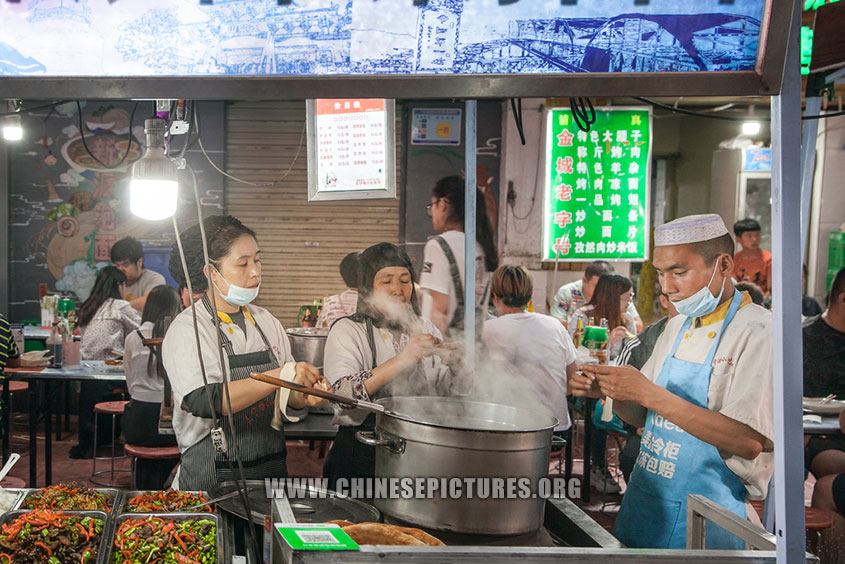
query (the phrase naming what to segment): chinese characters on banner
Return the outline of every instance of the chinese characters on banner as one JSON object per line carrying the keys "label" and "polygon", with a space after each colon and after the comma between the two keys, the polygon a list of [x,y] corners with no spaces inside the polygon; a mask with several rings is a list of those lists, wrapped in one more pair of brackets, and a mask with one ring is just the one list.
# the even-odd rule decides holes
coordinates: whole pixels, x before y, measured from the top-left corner
{"label": "chinese characters on banner", "polygon": [[589,261],[594,260],[645,260],[648,255],[648,219],[650,183],[651,109],[612,108],[596,111],[596,121],[588,132],[581,131],[575,123],[569,109],[551,109],[548,114],[547,141],[547,176],[545,202],[543,260]]}
{"label": "chinese characters on banner", "polygon": [[388,181],[386,150],[394,150],[394,141],[386,138],[386,122],[387,118],[385,99],[317,99],[315,105],[316,119],[317,191],[386,190]]}

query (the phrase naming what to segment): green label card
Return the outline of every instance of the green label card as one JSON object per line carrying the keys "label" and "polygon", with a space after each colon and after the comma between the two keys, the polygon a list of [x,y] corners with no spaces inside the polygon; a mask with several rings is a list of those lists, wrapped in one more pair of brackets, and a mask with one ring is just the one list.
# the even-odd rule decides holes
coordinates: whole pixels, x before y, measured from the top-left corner
{"label": "green label card", "polygon": [[290,547],[294,550],[358,550],[359,546],[337,525],[321,523],[311,524],[300,523],[296,524],[288,524],[276,523],[275,525],[278,531]]}

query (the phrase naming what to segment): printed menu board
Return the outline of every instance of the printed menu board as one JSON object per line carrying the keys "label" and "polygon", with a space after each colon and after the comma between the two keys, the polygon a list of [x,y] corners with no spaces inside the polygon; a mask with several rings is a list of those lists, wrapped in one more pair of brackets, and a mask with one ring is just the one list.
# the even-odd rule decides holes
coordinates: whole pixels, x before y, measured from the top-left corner
{"label": "printed menu board", "polygon": [[387,198],[395,196],[394,140],[394,105],[392,100],[378,99],[318,99],[309,101],[308,112],[309,199]]}
{"label": "printed menu board", "polygon": [[616,260],[642,261],[648,258],[648,242],[651,144],[651,108],[618,108],[596,109],[596,120],[587,133],[577,126],[569,109],[555,108],[549,110],[547,115],[544,229],[542,259],[570,261]]}

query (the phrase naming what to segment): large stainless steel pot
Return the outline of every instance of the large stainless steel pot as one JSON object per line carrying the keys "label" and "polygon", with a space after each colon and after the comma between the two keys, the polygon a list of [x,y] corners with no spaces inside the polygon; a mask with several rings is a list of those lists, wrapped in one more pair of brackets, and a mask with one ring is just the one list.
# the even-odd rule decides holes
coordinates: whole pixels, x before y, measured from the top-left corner
{"label": "large stainless steel pot", "polygon": [[[362,442],[376,446],[376,478],[528,478],[532,492],[536,492],[538,480],[547,476],[552,433],[558,421],[541,410],[533,411],[496,404],[464,400],[459,398],[421,397],[396,397],[379,401],[386,407],[408,417],[378,414],[374,433],[359,432],[356,436]],[[397,519],[428,528],[464,533],[507,535],[521,534],[538,529],[543,524],[544,499],[501,499],[469,497],[465,489],[461,498],[451,499],[438,492],[430,498],[376,499],[375,504],[382,512]]]}
{"label": "large stainless steel pot", "polygon": [[294,359],[299,362],[307,362],[318,368],[323,368],[324,351],[328,333],[328,329],[304,327],[292,328],[286,331],[290,340]]}

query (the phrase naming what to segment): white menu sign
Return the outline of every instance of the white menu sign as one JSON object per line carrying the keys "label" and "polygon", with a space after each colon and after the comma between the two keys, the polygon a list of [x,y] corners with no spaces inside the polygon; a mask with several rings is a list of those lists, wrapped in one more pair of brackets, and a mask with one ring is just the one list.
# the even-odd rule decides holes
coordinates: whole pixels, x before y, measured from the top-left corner
{"label": "white menu sign", "polygon": [[394,134],[394,105],[392,100],[378,99],[318,99],[308,101],[309,200],[320,200],[395,197]]}

